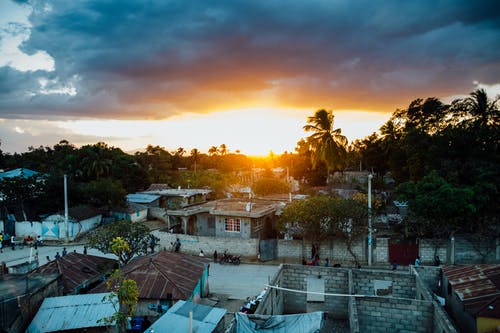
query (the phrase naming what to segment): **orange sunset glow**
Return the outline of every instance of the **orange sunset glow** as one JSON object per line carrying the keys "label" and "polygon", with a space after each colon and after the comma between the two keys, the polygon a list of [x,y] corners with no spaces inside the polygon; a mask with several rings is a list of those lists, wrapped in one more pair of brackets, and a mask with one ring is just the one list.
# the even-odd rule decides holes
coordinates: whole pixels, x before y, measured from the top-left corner
{"label": "orange sunset glow", "polygon": [[499,82],[497,31],[488,10],[473,16],[476,6],[466,3],[421,1],[417,4],[404,3],[297,1],[208,3],[204,1],[170,2],[152,1],[147,7],[130,1],[102,3],[65,2],[56,6],[51,1],[22,3],[6,0],[0,4],[0,128],[1,149],[7,152],[23,152],[31,146],[52,145],[64,139],[78,146],[102,141],[127,151],[143,150],[149,144],[162,146],[169,150],[197,148],[205,153],[209,147],[225,143],[231,150],[250,155],[264,155],[294,150],[297,141],[306,136],[302,128],[317,109],[334,110],[335,124],[350,141],[363,138],[378,130],[396,109],[406,107],[416,98],[437,97],[449,102],[477,88],[483,88],[493,95],[498,92]]}

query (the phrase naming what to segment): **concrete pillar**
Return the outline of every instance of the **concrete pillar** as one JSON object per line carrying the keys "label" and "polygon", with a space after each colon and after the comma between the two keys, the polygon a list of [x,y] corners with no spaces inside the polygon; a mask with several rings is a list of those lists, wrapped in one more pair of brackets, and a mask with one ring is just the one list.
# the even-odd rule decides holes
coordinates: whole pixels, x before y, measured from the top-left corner
{"label": "concrete pillar", "polygon": [[188,220],[190,219],[186,216],[182,216],[181,219],[182,219],[182,223],[183,233],[186,234],[187,234]]}
{"label": "concrete pillar", "polygon": [[496,256],[495,258],[498,262],[500,259],[500,238],[497,237],[496,240]]}
{"label": "concrete pillar", "polygon": [[455,238],[453,235],[450,240],[450,264],[453,265],[455,264]]}

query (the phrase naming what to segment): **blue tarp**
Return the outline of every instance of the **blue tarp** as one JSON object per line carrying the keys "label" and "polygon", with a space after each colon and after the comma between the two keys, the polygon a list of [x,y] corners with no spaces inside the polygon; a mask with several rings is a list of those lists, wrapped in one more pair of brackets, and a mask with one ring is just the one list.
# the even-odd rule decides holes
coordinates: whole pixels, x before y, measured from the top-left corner
{"label": "blue tarp", "polygon": [[313,312],[311,313],[289,315],[276,315],[272,316],[266,315],[248,315],[241,313],[236,313],[236,333],[254,333],[258,332],[267,333],[316,333],[320,332],[323,322],[323,312]]}

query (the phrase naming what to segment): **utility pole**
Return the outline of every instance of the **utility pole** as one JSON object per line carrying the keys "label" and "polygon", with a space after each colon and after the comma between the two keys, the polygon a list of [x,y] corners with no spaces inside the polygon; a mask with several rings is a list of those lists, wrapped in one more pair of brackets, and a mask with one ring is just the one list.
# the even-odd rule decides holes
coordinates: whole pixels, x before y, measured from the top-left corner
{"label": "utility pole", "polygon": [[368,176],[368,233],[369,231],[368,240],[368,265],[371,266],[372,264],[372,214],[371,193],[371,181],[373,177],[374,176],[370,173]]}
{"label": "utility pole", "polygon": [[64,221],[66,230],[65,235],[65,240],[67,243],[69,239],[69,235],[68,216],[68,206],[67,187],[67,176],[68,175],[64,174],[64,197],[65,215],[65,219]]}

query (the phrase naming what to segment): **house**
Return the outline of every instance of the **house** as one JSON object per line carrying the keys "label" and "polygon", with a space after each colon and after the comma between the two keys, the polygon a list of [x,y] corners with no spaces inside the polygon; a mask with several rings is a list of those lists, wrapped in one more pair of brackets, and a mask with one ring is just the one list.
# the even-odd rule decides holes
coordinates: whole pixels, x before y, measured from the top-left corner
{"label": "house", "polygon": [[24,331],[29,324],[29,320],[35,315],[43,300],[47,297],[61,295],[62,289],[61,274],[52,274],[32,276],[21,274],[5,274],[0,277],[0,332],[15,333]]}
{"label": "house", "polygon": [[[138,304],[136,308],[135,316],[147,316],[153,321],[173,304],[179,300],[184,300],[196,302],[200,298],[208,295],[208,259],[181,253],[169,252],[164,250],[145,256],[137,257],[125,265],[121,270],[125,278],[135,280],[138,288]],[[93,290],[93,292],[101,292],[106,289],[103,283]]]}
{"label": "house", "polygon": [[[418,271],[414,269],[395,271],[380,269],[351,268],[282,264],[279,270],[267,285],[267,289],[256,298],[258,302],[253,316],[244,317],[238,314],[237,325],[248,323],[247,319],[258,320],[262,328],[259,332],[288,332],[278,325],[286,325],[286,318],[281,315],[308,314],[316,313],[323,318],[324,324],[319,332],[426,332],[457,333],[455,327],[439,304],[435,301],[427,283],[421,278],[425,276],[434,282],[439,278],[438,267],[420,267]],[[302,317],[298,317],[293,331],[302,332],[318,332],[318,330],[304,330],[313,323],[308,319],[301,326]],[[249,329],[242,329],[241,332],[255,332]],[[266,329],[266,325],[270,326],[274,322],[276,326]],[[250,326],[255,329],[255,322]],[[317,324],[320,317],[314,320]]]}
{"label": "house", "polygon": [[[181,333],[188,332],[191,326],[192,332],[221,333],[225,332],[225,324],[224,317],[227,311],[226,309],[218,308],[190,302],[183,301],[181,300],[176,303],[152,325],[145,333],[160,332]],[[190,324],[190,313],[192,313],[192,320]]]}
{"label": "house", "polygon": [[90,333],[111,332],[117,332],[114,319],[106,320],[116,313],[115,304],[118,300],[112,298],[111,293],[99,293],[97,294],[76,295],[46,298],[25,333],[68,332],[86,332]]}
{"label": "house", "polygon": [[476,264],[478,265],[448,265],[442,267],[442,290],[446,303],[446,308],[450,315],[455,318],[459,326],[466,332],[491,332],[500,326],[500,265]]}
{"label": "house", "polygon": [[160,184],[152,184],[148,189],[140,193],[160,196],[159,207],[166,209],[177,209],[185,207],[194,204],[205,202],[208,200],[212,190],[206,189],[185,189],[179,188],[175,189],[162,187]]}
{"label": "house", "polygon": [[131,202],[127,202],[125,207],[119,207],[113,208],[110,214],[113,217],[117,220],[125,220],[133,222],[143,222],[147,220],[148,216],[148,207],[142,204]]}
{"label": "house", "polygon": [[178,230],[182,233],[191,235],[221,237],[244,238],[242,239],[257,238],[267,239],[270,238],[275,238],[275,233],[274,224],[277,219],[276,213],[282,207],[279,201],[260,199],[245,200],[239,199],[222,199],[177,209],[167,210],[167,214],[170,218],[169,223],[169,228],[173,229],[177,224]]}
{"label": "house", "polygon": [[60,274],[63,286],[63,295],[85,293],[103,281],[107,275],[111,273],[113,269],[117,268],[117,264],[116,260],[102,257],[78,253],[70,253],[57,259],[50,261],[34,270],[28,275],[31,276]]}

